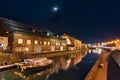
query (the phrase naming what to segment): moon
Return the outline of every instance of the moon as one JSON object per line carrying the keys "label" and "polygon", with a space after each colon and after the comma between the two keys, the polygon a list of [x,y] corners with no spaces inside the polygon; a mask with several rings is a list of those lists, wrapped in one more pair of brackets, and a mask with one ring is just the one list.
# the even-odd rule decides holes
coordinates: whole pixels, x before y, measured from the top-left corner
{"label": "moon", "polygon": [[59,7],[55,6],[51,9],[55,12],[57,12],[59,9]]}

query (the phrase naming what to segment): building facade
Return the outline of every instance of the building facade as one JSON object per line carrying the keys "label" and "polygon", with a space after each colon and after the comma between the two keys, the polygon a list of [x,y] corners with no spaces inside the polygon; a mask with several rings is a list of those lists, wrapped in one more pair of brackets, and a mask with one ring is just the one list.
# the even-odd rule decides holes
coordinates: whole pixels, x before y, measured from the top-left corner
{"label": "building facade", "polygon": [[38,29],[32,26],[23,24],[9,19],[4,18],[0,18],[0,49],[1,49],[0,51],[3,51],[11,53],[17,52],[21,52],[38,53],[48,52],[61,51],[66,51],[67,47],[66,45],[66,41],[63,39],[57,36],[54,36],[54,33],[51,32],[47,30]]}
{"label": "building facade", "polygon": [[82,41],[79,40],[73,37],[66,34],[64,34],[60,37],[66,40],[67,48],[67,50],[80,50],[82,47]]}

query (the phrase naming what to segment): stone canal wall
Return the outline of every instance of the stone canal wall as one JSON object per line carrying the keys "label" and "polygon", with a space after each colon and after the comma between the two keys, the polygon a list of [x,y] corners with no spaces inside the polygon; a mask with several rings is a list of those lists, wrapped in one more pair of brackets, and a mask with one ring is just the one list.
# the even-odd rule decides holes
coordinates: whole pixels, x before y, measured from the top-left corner
{"label": "stone canal wall", "polygon": [[22,59],[18,56],[14,54],[0,54],[0,67],[3,66],[13,64],[16,62],[22,61],[20,60]]}
{"label": "stone canal wall", "polygon": [[119,67],[120,67],[120,50],[116,50],[116,51],[111,52],[111,55],[112,57]]}
{"label": "stone canal wall", "polygon": [[21,53],[7,54],[0,54],[0,66],[8,65],[13,64],[17,62],[20,62],[27,58],[34,58],[45,57],[50,58],[54,57],[67,55],[77,53],[81,53],[82,54],[83,52],[84,54],[87,49],[83,49],[81,50],[70,51],[56,52],[47,53],[37,54],[28,54],[30,53],[27,54]]}
{"label": "stone canal wall", "polygon": [[95,80],[99,66],[100,62],[101,64],[102,57],[102,53],[92,68],[88,74],[85,78],[84,80]]}

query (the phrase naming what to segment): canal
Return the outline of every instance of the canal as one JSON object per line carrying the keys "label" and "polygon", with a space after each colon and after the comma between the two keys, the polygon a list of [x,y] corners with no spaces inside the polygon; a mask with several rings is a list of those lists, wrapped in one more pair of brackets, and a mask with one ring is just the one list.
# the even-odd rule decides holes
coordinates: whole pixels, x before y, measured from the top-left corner
{"label": "canal", "polygon": [[[72,54],[73,55],[68,55],[60,57],[56,57],[52,58],[54,61],[54,65],[51,67],[45,70],[40,71],[40,70],[31,71],[23,73],[22,73],[16,69],[0,72],[0,80],[84,80],[85,77],[88,73],[98,58],[101,50],[100,51],[96,50],[89,50],[89,51],[83,54],[79,53],[75,53],[74,55]],[[14,73],[18,72],[17,73],[17,74]]]}

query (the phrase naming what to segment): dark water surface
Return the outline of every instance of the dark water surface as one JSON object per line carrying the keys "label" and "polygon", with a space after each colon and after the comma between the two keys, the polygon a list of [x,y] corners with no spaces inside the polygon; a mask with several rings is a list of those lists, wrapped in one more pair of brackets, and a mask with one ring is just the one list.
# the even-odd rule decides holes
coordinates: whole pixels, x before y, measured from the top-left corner
{"label": "dark water surface", "polygon": [[[87,52],[83,54],[79,53],[72,54],[65,56],[52,58],[55,62],[55,64],[51,67],[48,69],[41,71],[40,70],[27,72],[26,73],[22,73],[22,77],[19,76],[14,73],[19,70],[16,69],[12,70],[11,70],[0,72],[0,80],[79,80],[84,80],[85,77],[88,73],[94,64],[97,59],[98,59],[99,55],[97,52],[98,51],[92,51],[94,52],[89,51],[91,52]],[[23,79],[23,75],[25,78]]]}

